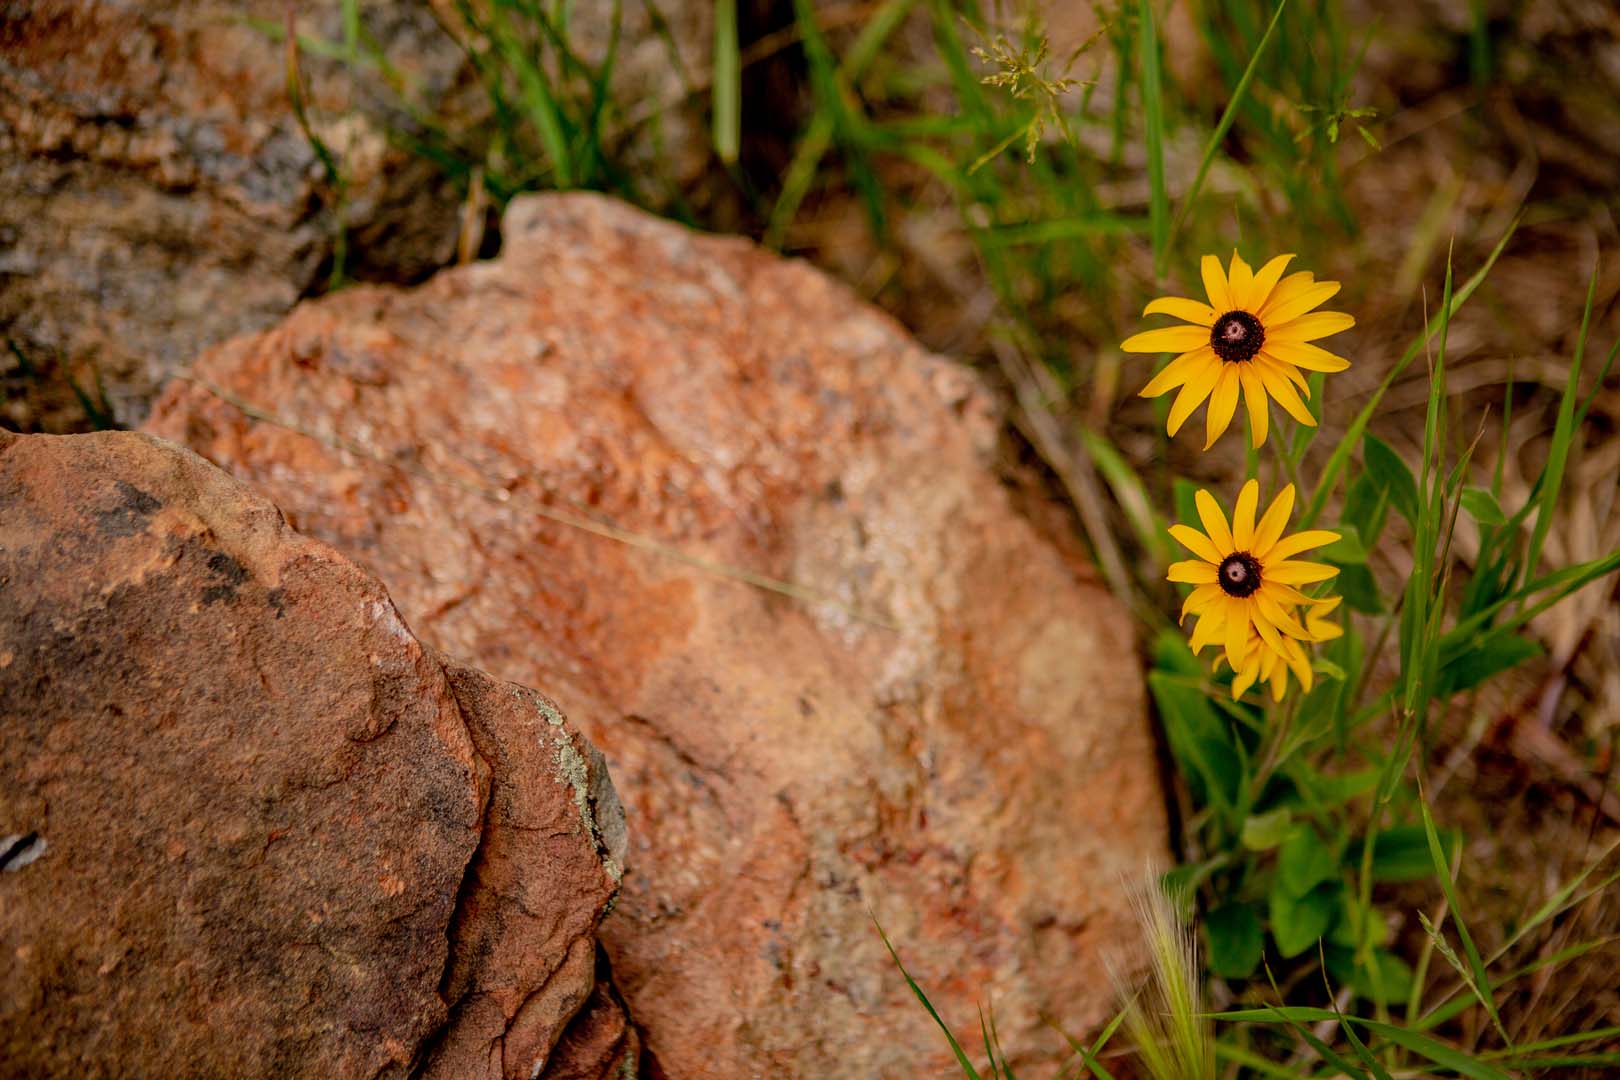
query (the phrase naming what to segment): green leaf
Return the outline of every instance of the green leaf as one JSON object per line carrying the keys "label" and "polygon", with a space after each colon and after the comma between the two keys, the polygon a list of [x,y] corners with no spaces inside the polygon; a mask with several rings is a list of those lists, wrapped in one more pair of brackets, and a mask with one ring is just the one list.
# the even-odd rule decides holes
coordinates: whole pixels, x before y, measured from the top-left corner
{"label": "green leaf", "polygon": [[1301,825],[1293,830],[1282,843],[1278,867],[1278,885],[1294,897],[1303,897],[1321,883],[1334,879],[1338,873],[1339,855],[1333,846],[1323,842],[1314,829],[1307,825]]}
{"label": "green leaf", "polygon": [[1342,682],[1347,679],[1347,674],[1343,668],[1333,661],[1323,656],[1316,656],[1312,662],[1313,670],[1331,680]]}
{"label": "green leaf", "polygon": [[1340,534],[1340,539],[1322,548],[1319,553],[1322,558],[1341,566],[1366,564],[1368,558],[1367,549],[1363,544],[1357,526],[1344,522],[1334,527]]}
{"label": "green leaf", "polygon": [[1424,880],[1431,876],[1434,868],[1428,849],[1426,833],[1420,825],[1394,827],[1379,833],[1373,842],[1372,873],[1375,880],[1389,882]]}
{"label": "green leaf", "polygon": [[1495,497],[1489,490],[1476,487],[1465,487],[1460,497],[1462,506],[1479,524],[1490,526],[1505,524],[1508,519]]}
{"label": "green leaf", "polygon": [[1214,909],[1204,918],[1204,927],[1209,946],[1209,965],[1215,974],[1227,979],[1247,979],[1258,967],[1263,953],[1263,934],[1258,913],[1251,904],[1233,903]]}
{"label": "green leaf", "polygon": [[1253,815],[1246,819],[1242,829],[1241,842],[1246,849],[1253,851],[1264,851],[1277,847],[1292,830],[1293,824],[1290,809],[1284,807],[1263,814]]}
{"label": "green leaf", "polygon": [[1420,502],[1416,480],[1411,470],[1396,452],[1387,443],[1368,433],[1363,436],[1364,457],[1367,473],[1379,486],[1392,506],[1415,527],[1418,519]]}
{"label": "green leaf", "polygon": [[1442,694],[1451,694],[1471,689],[1493,677],[1541,654],[1542,650],[1538,644],[1509,632],[1497,632],[1485,637],[1474,647],[1459,654],[1442,669],[1440,687]]}
{"label": "green leaf", "polygon": [[1182,675],[1195,679],[1202,679],[1204,672],[1204,666],[1191,651],[1183,634],[1172,630],[1164,630],[1155,639],[1153,649],[1154,667],[1165,672]]}
{"label": "green leaf", "polygon": [[1372,790],[1378,781],[1379,769],[1367,768],[1356,772],[1332,775],[1315,775],[1312,784],[1313,794],[1318,804],[1327,807],[1337,805]]}
{"label": "green leaf", "polygon": [[1385,606],[1373,576],[1367,566],[1351,564],[1340,567],[1340,574],[1335,582],[1337,590],[1343,597],[1348,608],[1366,614],[1380,614],[1384,612]]}
{"label": "green leaf", "polygon": [[1321,885],[1301,897],[1294,896],[1283,886],[1279,877],[1269,895],[1269,914],[1272,934],[1282,957],[1292,958],[1311,948],[1329,929],[1340,904],[1341,886],[1336,882]]}
{"label": "green leaf", "polygon": [[1347,492],[1342,516],[1344,521],[1355,524],[1366,548],[1375,545],[1383,527],[1387,504],[1383,489],[1365,470],[1352,481]]}
{"label": "green leaf", "polygon": [[1380,1005],[1389,1005],[1405,1001],[1411,990],[1414,974],[1412,968],[1400,957],[1386,949],[1378,948],[1370,952],[1370,964],[1356,964],[1354,953],[1347,949],[1328,950],[1329,969],[1340,983],[1348,983],[1359,997]]}
{"label": "green leaf", "polygon": [[1495,1067],[1426,1036],[1398,1025],[1354,1016],[1343,1016],[1327,1009],[1299,1006],[1273,1006],[1265,1008],[1232,1010],[1210,1014],[1208,1019],[1255,1023],[1272,1023],[1282,1020],[1292,1023],[1316,1023],[1326,1021],[1348,1021],[1439,1065],[1475,1080],[1513,1080],[1508,1075]]}
{"label": "green leaf", "polygon": [[1149,687],[1162,719],[1171,751],[1198,796],[1231,814],[1247,781],[1243,761],[1227,737],[1226,729],[1203,691],[1161,671],[1152,671],[1148,677]]}
{"label": "green leaf", "polygon": [[1357,896],[1347,893],[1338,918],[1328,938],[1330,944],[1348,949],[1355,949],[1363,944],[1363,937],[1374,947],[1387,943],[1390,935],[1389,926],[1375,907],[1369,907],[1363,916],[1360,900]]}

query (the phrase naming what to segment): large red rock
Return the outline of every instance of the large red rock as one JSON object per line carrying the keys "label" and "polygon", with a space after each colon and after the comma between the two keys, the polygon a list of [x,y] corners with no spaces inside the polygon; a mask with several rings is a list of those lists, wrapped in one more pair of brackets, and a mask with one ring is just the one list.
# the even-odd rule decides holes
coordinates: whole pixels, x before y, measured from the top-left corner
{"label": "large red rock", "polygon": [[489,1077],[574,1076],[577,1059],[613,1067],[611,1047],[589,1055],[553,1048],[622,1018],[595,965],[597,923],[617,892],[624,821],[600,758],[544,697],[445,660],[418,643],[377,581],[325,544],[292,532],[274,507],[189,451],[144,435],[0,436],[0,1074],[33,1077]]}
{"label": "large red rock", "polygon": [[[507,211],[499,260],[442,273],[414,291],[362,287],[301,307],[277,329],[214,349],[158,403],[149,429],[186,443],[274,496],[300,528],[329,540],[381,574],[423,638],[504,678],[547,687],[608,757],[631,824],[625,892],[601,934],[655,1077],[916,1077],[949,1068],[944,1044],[895,971],[872,924],[876,915],[931,994],[965,1028],[987,1001],[1017,1062],[1059,1049],[1043,1013],[1080,1032],[1113,1010],[1104,952],[1131,929],[1125,884],[1165,851],[1166,824],[1130,621],[1072,547],[1037,528],[993,464],[1000,426],[990,397],[969,373],[920,349],[895,323],[816,271],[738,240],[702,236],[593,195],[519,199]],[[794,596],[740,580],[749,574],[795,584]]]}

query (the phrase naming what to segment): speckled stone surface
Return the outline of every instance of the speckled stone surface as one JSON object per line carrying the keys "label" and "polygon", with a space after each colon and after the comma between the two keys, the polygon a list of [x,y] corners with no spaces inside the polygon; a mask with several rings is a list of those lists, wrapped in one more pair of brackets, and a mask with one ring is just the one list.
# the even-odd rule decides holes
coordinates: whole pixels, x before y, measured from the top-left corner
{"label": "speckled stone surface", "polygon": [[[898,976],[872,924],[876,915],[935,1002],[965,1029],[989,1003],[1015,1062],[1042,1063],[1061,1048],[1043,1013],[1079,1033],[1113,1011],[1104,954],[1134,932],[1124,884],[1165,853],[1166,823],[1131,622],[1075,551],[1027,518],[993,460],[1000,423],[992,399],[969,372],[918,347],[899,326],[820,273],[735,239],[704,236],[595,195],[520,198],[508,208],[499,259],[442,273],[414,290],[359,288],[300,307],[276,329],[210,350],[195,368],[208,383],[171,386],[148,424],[271,494],[301,529],[328,540],[379,574],[423,639],[502,678],[545,687],[608,758],[630,822],[624,891],[601,936],[656,1077],[915,1077],[949,1068],[943,1041]],[[741,570],[814,590],[808,602],[738,582]],[[560,512],[628,531],[629,544],[556,521]],[[285,422],[258,421],[214,393],[218,388]]]}
{"label": "speckled stone surface", "polygon": [[389,1077],[476,1078],[613,1075],[615,1043],[565,1034],[619,1030],[618,1058],[635,1048],[595,962],[597,924],[616,893],[624,851],[623,817],[599,756],[544,697],[448,661],[417,642],[378,581],[324,543],[295,534],[272,505],[185,449],[142,434],[0,435],[0,1046],[0,1074],[33,1077]]}

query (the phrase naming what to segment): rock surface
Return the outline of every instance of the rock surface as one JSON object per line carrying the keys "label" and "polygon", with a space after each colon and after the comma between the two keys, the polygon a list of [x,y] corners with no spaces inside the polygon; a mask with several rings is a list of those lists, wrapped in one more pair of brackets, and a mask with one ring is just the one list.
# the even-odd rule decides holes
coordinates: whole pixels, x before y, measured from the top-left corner
{"label": "rock surface", "polygon": [[[336,199],[288,101],[286,55],[276,36],[288,8],[297,8],[301,36],[341,41],[343,4],[336,0],[291,5],[281,0],[146,0],[138,4],[93,0],[32,0],[0,12],[0,328],[23,354],[0,357],[11,425],[59,430],[79,411],[65,387],[71,377],[95,400],[99,378],[114,417],[138,423],[162,379],[206,345],[275,322],[306,292],[324,281],[337,233]],[[453,256],[457,197],[429,166],[390,145],[378,104],[384,92],[342,65],[306,51],[302,58],[312,124],[343,164],[350,275],[414,280]],[[422,4],[384,0],[362,4],[366,29],[406,77],[434,99],[451,87],[463,55]]]}
{"label": "rock surface", "polygon": [[595,965],[595,928],[617,890],[624,820],[600,758],[545,698],[445,660],[418,644],[379,583],[326,545],[291,531],[275,508],[190,452],[144,435],[0,436],[0,1060],[8,1077],[528,1077],[551,1056],[549,1076],[598,1076],[585,1035],[624,1019]]}
{"label": "rock surface", "polygon": [[[300,528],[329,540],[381,574],[423,638],[504,678],[547,687],[608,757],[631,824],[625,891],[601,935],[655,1077],[916,1077],[949,1067],[940,1037],[897,975],[872,924],[875,914],[936,1002],[965,1028],[977,1002],[993,1003],[1005,1044],[1030,1062],[1058,1046],[1041,1013],[1080,1031],[1112,1011],[1104,951],[1132,931],[1123,882],[1165,851],[1166,822],[1129,620],[1074,550],[1036,527],[992,466],[999,426],[989,397],[968,373],[918,348],[896,324],[817,272],[734,239],[701,236],[594,195],[523,198],[508,208],[500,259],[443,273],[413,292],[363,287],[302,306],[275,331],[230,342],[198,360],[201,383],[171,387],[148,424],[272,493]],[[737,580],[743,572],[799,585],[798,599]]]}

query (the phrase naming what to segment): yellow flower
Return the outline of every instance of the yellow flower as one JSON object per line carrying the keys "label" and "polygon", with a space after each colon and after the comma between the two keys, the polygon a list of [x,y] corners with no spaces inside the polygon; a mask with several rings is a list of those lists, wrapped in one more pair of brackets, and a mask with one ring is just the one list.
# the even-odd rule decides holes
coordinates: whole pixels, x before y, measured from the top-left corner
{"label": "yellow flower", "polygon": [[[1280,702],[1286,694],[1290,669],[1295,674],[1304,692],[1309,692],[1313,684],[1313,675],[1309,658],[1301,644],[1291,637],[1281,637],[1282,651],[1274,649],[1256,633],[1251,631],[1249,648],[1244,666],[1235,671],[1231,691],[1234,699],[1239,699],[1255,683],[1269,684],[1273,699]],[[1217,670],[1225,658],[1223,653],[1215,662]]]}
{"label": "yellow flower", "polygon": [[1285,660],[1290,657],[1284,639],[1317,640],[1311,629],[1298,620],[1294,609],[1316,603],[1300,591],[1297,586],[1327,580],[1339,572],[1330,565],[1294,560],[1290,557],[1340,538],[1328,530],[1311,530],[1287,536],[1283,532],[1295,500],[1294,486],[1285,486],[1257,523],[1258,483],[1251,479],[1241,489],[1230,525],[1216,501],[1206,490],[1197,492],[1195,499],[1204,532],[1183,524],[1171,525],[1170,534],[1198,558],[1171,564],[1167,579],[1196,586],[1183,604],[1182,617],[1197,616],[1190,643],[1195,652],[1212,643],[1223,646],[1225,658],[1235,672],[1244,673],[1253,640],[1258,639]]}
{"label": "yellow flower", "polygon": [[1142,397],[1158,397],[1179,386],[1166,428],[1173,437],[1198,406],[1208,398],[1206,451],[1230,425],[1241,393],[1250,419],[1254,447],[1259,448],[1267,438],[1270,398],[1299,422],[1311,427],[1317,423],[1305,404],[1310,389],[1303,371],[1338,372],[1348,367],[1350,362],[1309,342],[1352,328],[1355,319],[1345,313],[1312,310],[1339,292],[1339,282],[1316,281],[1312,273],[1303,271],[1282,277],[1293,255],[1278,255],[1255,272],[1234,251],[1228,275],[1213,254],[1204,256],[1200,268],[1209,303],[1174,297],[1158,298],[1147,305],[1143,315],[1169,314],[1190,324],[1151,329],[1131,336],[1120,347],[1127,352],[1180,354],[1141,390]]}

